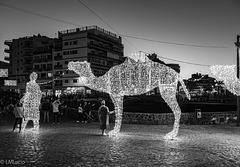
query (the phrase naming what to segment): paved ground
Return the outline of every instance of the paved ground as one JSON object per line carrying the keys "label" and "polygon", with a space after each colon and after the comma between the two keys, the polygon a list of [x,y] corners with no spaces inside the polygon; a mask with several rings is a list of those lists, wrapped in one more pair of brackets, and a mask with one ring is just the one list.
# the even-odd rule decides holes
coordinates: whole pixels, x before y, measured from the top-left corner
{"label": "paved ground", "polygon": [[29,127],[24,133],[12,132],[12,125],[0,125],[0,166],[64,166],[68,167],[83,166],[121,166],[138,167],[153,166],[202,167],[209,166],[213,167],[226,166],[234,167],[235,166],[240,166],[240,128],[233,125],[181,125],[178,139],[173,141],[167,141],[163,140],[163,135],[172,130],[172,126],[162,125],[137,125],[123,124],[121,135],[113,138],[100,135],[100,131],[98,123],[84,124],[73,122],[63,122],[59,125],[47,124],[42,124],[39,131],[32,131]]}

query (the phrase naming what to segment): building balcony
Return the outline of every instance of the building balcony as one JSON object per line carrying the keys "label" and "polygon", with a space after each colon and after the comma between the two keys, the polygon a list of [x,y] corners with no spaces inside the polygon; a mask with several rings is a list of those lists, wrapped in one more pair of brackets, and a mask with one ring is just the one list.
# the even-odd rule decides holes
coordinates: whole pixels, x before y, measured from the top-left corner
{"label": "building balcony", "polygon": [[13,41],[11,40],[5,40],[4,43],[6,45],[11,46]]}
{"label": "building balcony", "polygon": [[9,61],[11,60],[10,56],[6,56],[5,55],[4,60]]}
{"label": "building balcony", "polygon": [[39,68],[33,68],[33,71],[37,72],[41,72],[43,70]]}
{"label": "building balcony", "polygon": [[62,74],[54,74],[54,77],[58,77]]}
{"label": "building balcony", "polygon": [[52,71],[52,68],[46,68],[45,71]]}
{"label": "building balcony", "polygon": [[64,57],[60,56],[56,56],[55,55],[54,60],[60,60]]}
{"label": "building balcony", "polygon": [[41,59],[35,59],[34,58],[33,63],[41,63],[42,62]]}
{"label": "building balcony", "polygon": [[41,54],[50,53],[51,55],[52,51],[53,50],[37,50],[33,51],[33,54]]}
{"label": "building balcony", "polygon": [[122,41],[118,38],[114,38],[98,34],[99,35],[92,33],[88,33],[88,38],[96,39],[96,40],[100,41],[109,42],[107,43],[111,42],[117,45],[122,45],[121,42]]}
{"label": "building balcony", "polygon": [[45,85],[44,88],[47,89],[53,89],[52,85]]}
{"label": "building balcony", "polygon": [[97,57],[102,57],[106,58],[108,56],[106,55],[99,54],[93,53],[88,53],[88,56]]}
{"label": "building balcony", "polygon": [[29,75],[32,71],[32,69],[28,68],[24,70],[23,73],[29,73]]}
{"label": "building balcony", "polygon": [[56,65],[55,64],[54,69],[62,69],[64,67],[61,65]]}
{"label": "building balcony", "polygon": [[4,52],[9,53],[11,53],[11,50],[9,48],[5,48],[4,51]]}
{"label": "building balcony", "polygon": [[23,65],[31,64],[32,67],[32,61],[25,61],[24,60]]}
{"label": "building balcony", "polygon": [[26,48],[31,49],[33,48],[33,45],[25,45],[27,44],[23,45],[23,48],[26,49]]}
{"label": "building balcony", "polygon": [[62,87],[64,85],[61,83],[55,83],[54,86],[57,87]]}
{"label": "building balcony", "polygon": [[32,54],[30,53],[25,53],[24,52],[23,57],[30,57],[31,56],[32,58]]}

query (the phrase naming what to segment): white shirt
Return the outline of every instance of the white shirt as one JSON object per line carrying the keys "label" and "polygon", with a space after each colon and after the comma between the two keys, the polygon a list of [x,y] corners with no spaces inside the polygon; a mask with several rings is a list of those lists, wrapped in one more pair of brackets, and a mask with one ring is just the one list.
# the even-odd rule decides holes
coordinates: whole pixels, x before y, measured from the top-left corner
{"label": "white shirt", "polygon": [[53,113],[59,112],[59,108],[58,110],[60,103],[57,101],[55,101],[52,103],[53,107]]}

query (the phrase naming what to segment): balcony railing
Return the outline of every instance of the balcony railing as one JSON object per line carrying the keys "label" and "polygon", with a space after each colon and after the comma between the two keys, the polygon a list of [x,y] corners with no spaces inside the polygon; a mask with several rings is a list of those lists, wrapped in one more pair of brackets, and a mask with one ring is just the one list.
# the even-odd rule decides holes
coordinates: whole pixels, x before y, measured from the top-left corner
{"label": "balcony railing", "polygon": [[5,47],[4,52],[9,53],[12,51],[8,48],[6,48]]}
{"label": "balcony railing", "polygon": [[30,53],[25,53],[24,52],[23,57],[29,57],[33,55]]}
{"label": "balcony railing", "polygon": [[64,67],[61,65],[55,65],[54,68],[57,69],[62,69]]}
{"label": "balcony railing", "polygon": [[9,46],[13,44],[11,43],[14,41],[10,40],[6,40],[5,39],[4,44]]}
{"label": "balcony railing", "polygon": [[9,61],[11,60],[10,56],[6,56],[5,55],[4,60]]}
{"label": "balcony railing", "polygon": [[28,64],[32,64],[32,61],[24,61],[23,63],[24,65]]}
{"label": "balcony railing", "polygon": [[62,56],[56,56],[55,55],[54,60],[61,60],[62,58]]}

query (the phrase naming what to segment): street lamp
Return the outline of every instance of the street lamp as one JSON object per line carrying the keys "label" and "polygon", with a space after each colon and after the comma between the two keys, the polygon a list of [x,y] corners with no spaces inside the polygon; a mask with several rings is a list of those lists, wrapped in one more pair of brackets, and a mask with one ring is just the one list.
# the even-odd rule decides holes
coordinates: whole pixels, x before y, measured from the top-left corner
{"label": "street lamp", "polygon": [[[237,35],[237,42],[235,42],[235,44],[237,48],[237,77],[239,80],[239,51],[240,45],[239,38],[240,40],[240,35]],[[237,96],[237,126],[239,126],[239,121],[240,117],[239,119],[240,115],[240,96]]]}

